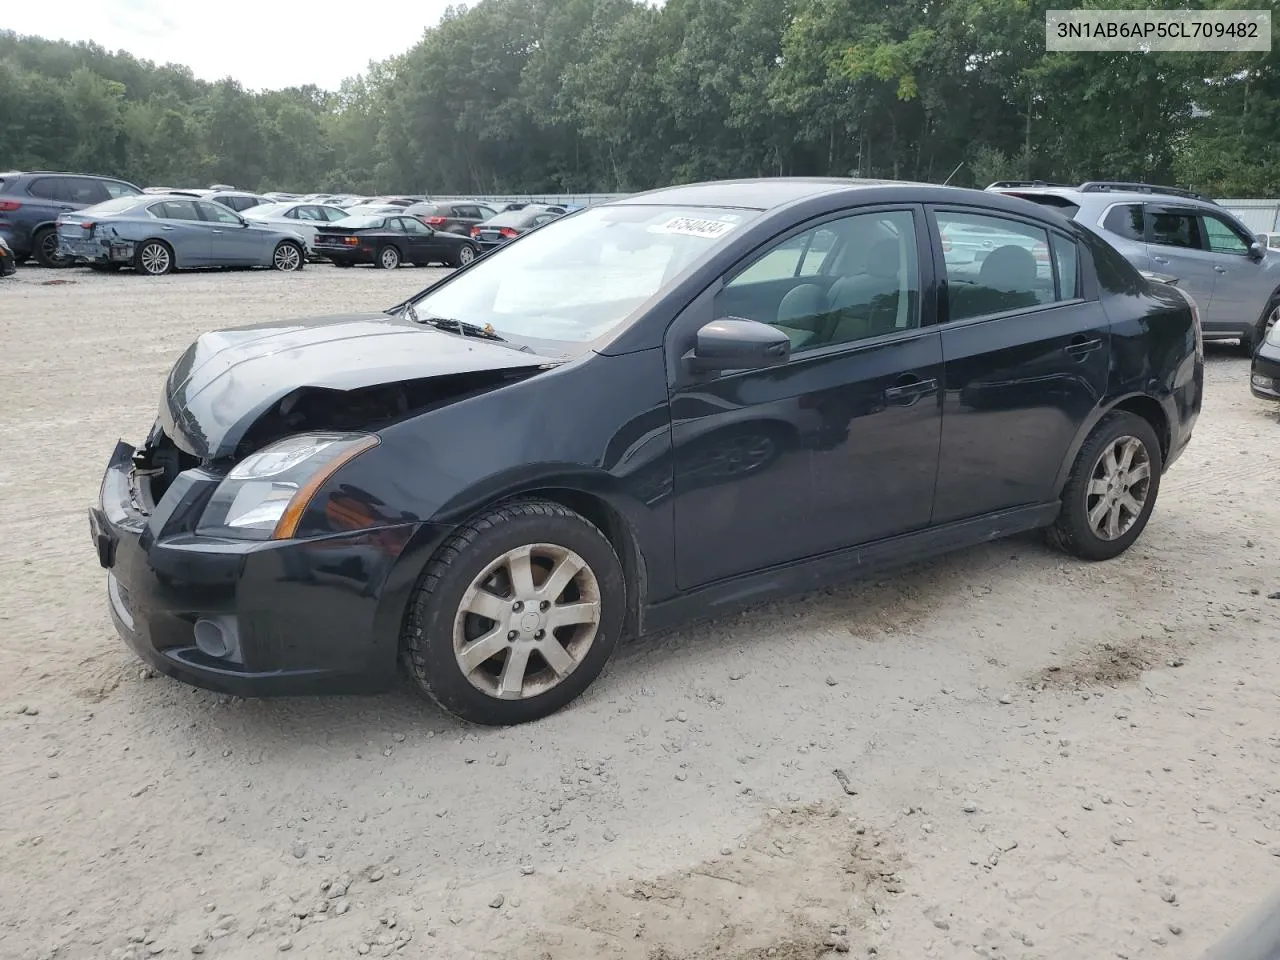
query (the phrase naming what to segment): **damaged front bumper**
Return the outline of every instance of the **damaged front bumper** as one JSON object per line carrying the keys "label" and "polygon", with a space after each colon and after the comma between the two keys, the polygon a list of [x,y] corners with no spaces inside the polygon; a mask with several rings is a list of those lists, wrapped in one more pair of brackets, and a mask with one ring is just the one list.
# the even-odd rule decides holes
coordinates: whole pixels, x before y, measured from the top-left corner
{"label": "damaged front bumper", "polygon": [[203,467],[181,471],[153,505],[147,471],[137,469],[140,454],[123,440],[115,447],[102,482],[98,504],[90,509],[90,531],[99,562],[108,572],[107,601],[117,631],[135,653],[156,670],[195,686],[241,696],[378,692],[393,684],[403,613],[420,571],[444,533],[415,524],[303,540],[243,541],[197,535],[194,526],[222,476]]}

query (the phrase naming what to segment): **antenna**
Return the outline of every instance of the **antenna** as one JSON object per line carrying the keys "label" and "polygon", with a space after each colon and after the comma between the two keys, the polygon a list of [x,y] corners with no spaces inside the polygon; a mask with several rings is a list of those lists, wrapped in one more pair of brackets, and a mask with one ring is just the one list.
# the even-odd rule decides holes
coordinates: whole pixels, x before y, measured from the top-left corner
{"label": "antenna", "polygon": [[964,164],[964,161],[962,160],[944,181],[942,185],[948,185],[951,180]]}

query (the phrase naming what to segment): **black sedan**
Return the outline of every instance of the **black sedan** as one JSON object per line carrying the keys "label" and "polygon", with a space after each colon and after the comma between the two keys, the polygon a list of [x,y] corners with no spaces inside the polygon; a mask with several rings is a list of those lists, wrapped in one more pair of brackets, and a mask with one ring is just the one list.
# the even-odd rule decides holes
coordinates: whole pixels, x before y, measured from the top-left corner
{"label": "black sedan", "polygon": [[559,212],[543,207],[528,206],[518,210],[501,213],[471,228],[470,235],[481,251],[487,251],[502,245],[526,232],[558,218],[563,215],[563,211]]}
{"label": "black sedan", "polygon": [[425,265],[437,263],[455,267],[469,265],[478,255],[478,245],[462,236],[432,229],[413,216],[403,215],[360,215],[336,221],[317,229],[314,244],[315,255],[331,260],[338,267],[349,267],[355,264],[372,264],[378,268],[393,269],[403,264]]}
{"label": "black sedan", "polygon": [[[202,336],[176,361],[146,443],[116,445],[89,520],[98,560],[107,570],[107,603],[122,638],[155,669],[195,685],[245,696],[387,690],[401,664],[441,707],[470,721],[502,725],[538,719],[570,703],[596,678],[623,635],[642,633],[1019,532],[1042,528],[1056,547],[1090,561],[1122,556],[1148,524],[1164,473],[1186,448],[1201,408],[1204,368],[1198,313],[1178,288],[1148,282],[1095,234],[1043,207],[995,193],[896,182],[782,179],[677,186],[591,207],[529,233],[387,310],[224,330]],[[999,241],[976,275],[946,258],[939,227],[977,222]],[[1039,243],[1052,252],[1047,276],[1030,251]]]}
{"label": "black sedan", "polygon": [[1251,392],[1257,397],[1270,400],[1280,400],[1280,321],[1280,306],[1268,317],[1265,323],[1263,336],[1255,351],[1251,367]]}

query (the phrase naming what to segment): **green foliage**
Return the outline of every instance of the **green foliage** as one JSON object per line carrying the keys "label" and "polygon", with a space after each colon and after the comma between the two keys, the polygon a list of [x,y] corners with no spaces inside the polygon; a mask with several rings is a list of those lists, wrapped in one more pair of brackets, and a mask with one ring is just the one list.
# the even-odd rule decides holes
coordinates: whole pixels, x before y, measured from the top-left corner
{"label": "green foliage", "polygon": [[[1044,15],[1058,0],[669,0],[659,7],[639,0],[481,0],[472,7],[456,6],[403,55],[375,63],[331,92],[310,87],[248,92],[233,80],[203,83],[184,68],[154,64],[90,44],[66,44],[0,32],[0,169],[58,168],[117,175],[145,185],[198,186],[220,181],[257,189],[461,192],[633,190],[696,179],[768,175],[849,175],[943,181],[980,186],[997,179],[1145,179],[1177,182],[1218,196],[1280,193],[1280,58],[1263,54],[1045,53]],[[1250,8],[1257,0],[1086,0],[1089,7]]]}

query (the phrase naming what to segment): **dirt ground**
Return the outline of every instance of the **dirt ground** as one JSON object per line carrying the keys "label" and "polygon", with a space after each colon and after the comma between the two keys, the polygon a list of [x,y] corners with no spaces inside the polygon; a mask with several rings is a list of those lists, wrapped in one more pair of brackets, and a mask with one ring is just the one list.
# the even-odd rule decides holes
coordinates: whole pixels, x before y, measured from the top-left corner
{"label": "dirt ground", "polygon": [[1206,405],[1190,449],[1167,477],[1150,528],[1126,558],[1098,566],[1069,561],[1029,537],[959,553],[880,582],[841,589],[627,645],[582,701],[544,722],[511,730],[467,729],[442,716],[407,687],[383,697],[244,702],[148,675],[114,635],[85,514],[117,436],[140,440],[153,419],[164,375],[185,344],[205,328],[395,304],[435,271],[308,268],[301,275],[209,273],[154,279],[29,268],[0,284],[0,492],[9,530],[0,552],[0,958],[257,957],[371,957],[808,960],[839,952],[888,958],[1195,958],[1280,880],[1280,598],[1280,413],[1247,394],[1247,363],[1230,349],[1210,349]]}

